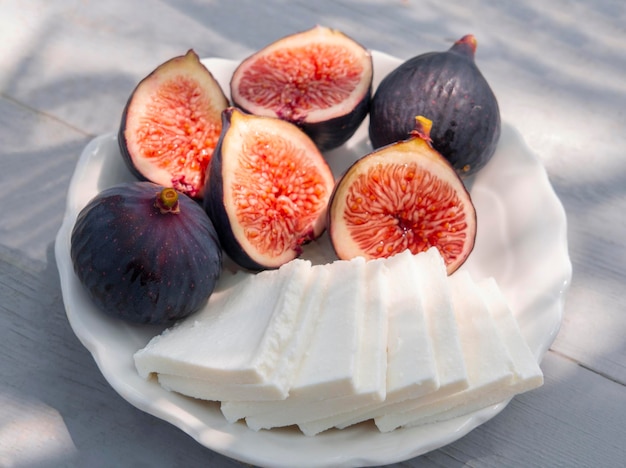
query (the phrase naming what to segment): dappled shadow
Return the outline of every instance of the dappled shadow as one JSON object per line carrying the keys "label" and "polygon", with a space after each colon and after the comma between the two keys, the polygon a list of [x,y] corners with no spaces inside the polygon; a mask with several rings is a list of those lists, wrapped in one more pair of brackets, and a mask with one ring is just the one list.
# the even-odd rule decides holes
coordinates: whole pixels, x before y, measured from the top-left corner
{"label": "dappled shadow", "polygon": [[[531,121],[536,99],[553,99],[541,109],[552,111],[538,140],[528,142],[545,162],[554,187],[567,212],[571,254],[574,266],[574,301],[566,303],[566,318],[561,337],[587,336],[589,314],[623,310],[621,289],[626,272],[626,246],[616,235],[625,233],[626,177],[623,124],[626,99],[626,57],[623,46],[626,11],[621,1],[595,1],[593,9],[567,1],[565,10],[545,9],[537,2],[506,4],[495,1],[454,5],[444,2],[419,3],[411,0],[382,2],[346,0],[329,3],[306,0],[218,2],[161,0],[145,18],[130,20],[133,2],[114,2],[119,11],[101,4],[75,13],[91,42],[83,46],[101,55],[87,66],[78,63],[86,55],[71,56],[76,47],[63,42],[64,19],[55,17],[41,24],[22,60],[10,70],[4,70],[0,118],[3,170],[0,179],[16,198],[0,225],[1,245],[12,252],[2,252],[2,275],[18,278],[28,286],[21,291],[17,281],[9,285],[0,335],[6,347],[2,390],[21,398],[36,400],[60,412],[78,452],[60,463],[102,467],[107,462],[130,459],[138,446],[154,451],[152,461],[176,466],[178,456],[189,464],[206,465],[218,459],[221,466],[240,466],[202,447],[179,430],[129,405],[110,388],[88,352],[73,334],[64,312],[52,243],[63,216],[67,186],[75,163],[84,145],[96,134],[116,131],[122,108],[138,80],[167,58],[194,46],[200,55],[239,59],[282,36],[320,24],[338,28],[368,47],[405,59],[429,50],[444,50],[465,33],[476,33],[479,43],[477,62],[509,109],[508,93],[521,100],[528,96],[527,116],[503,114],[503,118]],[[507,464],[496,457],[498,438],[514,438],[513,425],[534,423],[533,413],[522,398],[513,405],[519,420],[510,420],[506,412],[455,444],[424,456],[410,466],[463,466],[484,455],[487,464]],[[576,349],[557,339],[558,351],[575,354],[575,360],[622,383],[624,379],[624,341],[605,341],[602,347],[588,343]],[[549,391],[564,392],[580,382],[580,374],[573,373],[550,385]],[[589,139],[597,140],[597,153],[585,155]],[[15,259],[22,254],[35,262],[27,267]],[[611,402],[597,402],[605,413]],[[102,51],[96,46],[108,43],[114,44]],[[606,333],[599,329],[589,339]],[[605,317],[604,327],[612,327],[609,319]],[[569,133],[553,135],[565,127]],[[156,441],[165,446],[149,448]]]}
{"label": "dappled shadow", "polygon": [[[567,94],[568,99],[586,101],[591,95],[603,99],[602,104],[618,109],[624,104],[622,77],[626,72],[626,58],[620,41],[606,42],[607,35],[594,31],[594,24],[613,27],[617,36],[626,22],[625,9],[617,2],[607,1],[594,3],[593,15],[582,20],[579,6],[572,5],[557,14],[541,6],[522,3],[507,5],[496,2],[483,2],[479,10],[469,3],[461,5],[442,2],[423,8],[415,1],[368,2],[348,0],[336,2],[333,8],[312,2],[297,2],[300,13],[292,15],[287,23],[282,16],[272,12],[287,8],[295,2],[277,1],[259,3],[251,0],[229,4],[199,1],[183,2],[168,0],[168,4],[225,39],[231,41],[250,53],[283,36],[321,24],[342,30],[367,47],[385,52],[404,59],[433,50],[445,50],[455,40],[468,33],[476,34],[478,39],[477,61],[489,73],[523,75],[530,90],[535,82],[543,88],[553,88]],[[596,81],[589,82],[590,75],[598,70],[585,69],[586,55],[602,65],[605,86],[600,87]],[[620,83],[616,90],[610,83]],[[501,34],[504,27],[510,34]],[[243,55],[228,58],[241,59]],[[513,37],[528,38],[522,41]]]}
{"label": "dappled shadow", "polygon": [[[58,412],[61,416],[75,448],[64,453],[57,453],[51,458],[39,459],[39,454],[26,449],[23,460],[14,460],[14,466],[42,467],[47,466],[108,466],[132,457],[135,447],[146,446],[145,466],[153,466],[158,463],[174,467],[184,457],[188,466],[206,465],[219,456],[193,441],[183,432],[171,425],[158,423],[154,417],[130,405],[113,390],[102,375],[92,357],[75,336],[66,318],[52,244],[49,244],[46,267],[36,263],[20,264],[18,252],[0,251],[0,276],[6,279],[0,283],[2,297],[12,296],[0,318],[0,341],[3,346],[13,346],[4,350],[0,368],[3,379],[0,389],[4,401],[37,402],[41,412]],[[62,428],[47,426],[47,436],[61,440]],[[224,462],[223,466],[239,467],[238,462]],[[159,441],[160,446],[150,450],[151,441]],[[39,449],[54,448],[55,443],[48,443]],[[21,416],[16,414],[14,420],[17,425]],[[39,430],[44,430],[42,421]],[[33,289],[39,293],[33,296]]]}

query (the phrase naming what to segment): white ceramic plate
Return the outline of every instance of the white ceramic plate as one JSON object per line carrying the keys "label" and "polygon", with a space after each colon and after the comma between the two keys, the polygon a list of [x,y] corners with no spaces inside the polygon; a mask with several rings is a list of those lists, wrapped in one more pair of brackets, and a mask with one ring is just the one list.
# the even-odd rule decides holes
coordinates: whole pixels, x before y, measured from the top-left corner
{"label": "white ceramic plate", "polygon": [[[241,423],[228,424],[222,416],[218,404],[203,402],[165,391],[154,381],[144,381],[135,370],[132,355],[162,329],[157,327],[135,326],[111,319],[99,312],[89,300],[73,272],[70,256],[70,234],[78,212],[96,193],[119,182],[134,180],[121,160],[115,135],[104,135],[93,140],[85,149],[79,160],[70,184],[64,221],[56,239],[55,252],[68,319],[76,335],[92,354],[105,378],[120,395],[138,408],[173,424],[210,449],[241,461],[261,466],[367,466],[388,464],[408,459],[453,442],[498,413],[506,406],[505,402],[464,417],[423,427],[400,429],[390,433],[379,433],[372,424],[363,424],[344,430],[331,430],[314,437],[306,437],[296,430],[288,429],[254,432]],[[567,250],[565,213],[549,182],[542,165],[524,144],[517,131],[504,121],[498,150],[492,160],[470,183],[478,218],[478,234],[474,251],[464,266],[477,278],[494,276],[508,299],[518,319],[523,333],[539,362],[554,339],[561,323],[564,294],[571,278],[571,267]],[[337,175],[354,160],[370,151],[365,122],[351,140],[342,147],[326,154]],[[208,59],[203,61],[227,92],[230,77],[237,62],[221,59]],[[399,64],[400,60],[374,51],[375,87],[389,71]],[[309,256],[333,258],[323,241],[308,251]]]}

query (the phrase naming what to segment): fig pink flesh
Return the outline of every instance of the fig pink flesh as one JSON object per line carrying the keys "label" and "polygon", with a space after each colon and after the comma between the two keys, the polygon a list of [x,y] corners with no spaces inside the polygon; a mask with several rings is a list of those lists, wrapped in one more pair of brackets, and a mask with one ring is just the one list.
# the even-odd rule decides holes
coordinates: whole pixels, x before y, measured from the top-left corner
{"label": "fig pink flesh", "polygon": [[317,220],[324,211],[331,189],[322,177],[314,163],[308,159],[303,150],[295,147],[287,140],[283,140],[276,136],[260,134],[245,143],[234,178],[236,182],[231,188],[238,222],[243,227],[247,239],[258,250],[272,255],[278,255],[287,250],[298,250],[301,244],[312,239],[318,234],[313,232]]}
{"label": "fig pink flesh", "polygon": [[359,84],[363,70],[360,59],[342,47],[314,43],[300,48],[280,49],[260,57],[244,74],[241,80],[240,87],[242,97],[264,108],[273,109],[280,118],[293,121],[303,120],[311,110],[329,108],[343,102]]}
{"label": "fig pink flesh", "polygon": [[181,75],[161,84],[145,107],[135,137],[141,151],[141,157],[151,160],[158,166],[169,170],[174,174],[170,184],[175,188],[195,196],[204,184],[204,175],[218,139],[221,128],[221,122],[206,118],[207,110],[211,108],[211,103],[199,87],[198,83]]}
{"label": "fig pink flesh", "polygon": [[228,106],[228,101],[219,84],[191,48],[185,55],[172,58],[160,65],[137,85],[130,97],[124,110],[118,135],[121,153],[135,175],[166,187],[173,187],[180,192],[198,199],[203,198],[206,169],[211,158],[221,130],[221,112]]}
{"label": "fig pink flesh", "polygon": [[[466,259],[473,248],[476,234],[476,213],[469,194],[451,165],[422,138],[415,137],[408,140],[390,145],[365,156],[352,165],[338,183],[331,200],[329,215],[329,230],[332,244],[339,258],[346,259],[362,256],[368,259],[389,257],[405,250],[417,253],[436,246],[446,263],[449,273],[455,271]],[[417,122],[428,124],[428,119]]]}
{"label": "fig pink flesh", "polygon": [[452,261],[464,253],[466,224],[464,211],[456,191],[420,168],[415,164],[389,165],[370,168],[367,172],[360,175],[347,191],[347,210],[344,214],[345,220],[352,226],[350,230],[354,239],[371,258],[385,257],[408,249],[415,253],[426,250],[432,246],[437,246],[444,256]]}

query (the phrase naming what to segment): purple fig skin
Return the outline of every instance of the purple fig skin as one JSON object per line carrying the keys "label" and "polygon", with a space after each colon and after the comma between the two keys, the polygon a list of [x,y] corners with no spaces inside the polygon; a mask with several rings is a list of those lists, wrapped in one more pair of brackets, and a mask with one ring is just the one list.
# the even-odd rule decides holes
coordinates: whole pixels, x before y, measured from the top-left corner
{"label": "purple fig skin", "polygon": [[131,182],[118,185],[105,190],[92,199],[79,213],[71,235],[71,256],[75,273],[95,304],[108,315],[130,322],[145,324],[170,324],[195,312],[204,305],[213,291],[221,272],[222,262],[222,251],[213,225],[200,205],[184,194],[178,193],[177,206],[159,206],[156,198],[164,187],[148,182]]}
{"label": "purple fig skin", "polygon": [[[313,140],[320,151],[327,151],[335,149],[347,142],[356,132],[363,121],[369,112],[372,95],[371,87],[355,108],[348,113],[338,117],[328,120],[319,122],[295,121],[291,122],[297,126]],[[239,104],[238,108],[247,113],[252,113]]]}
{"label": "purple fig skin", "polygon": [[323,122],[307,123],[309,122],[296,123],[316,144],[321,151],[328,151],[339,147],[349,140],[354,134],[369,112],[371,100],[371,87],[356,107],[352,111],[345,115]]}
{"label": "purple fig skin", "polygon": [[374,148],[379,148],[395,142],[407,139],[414,128],[416,116],[421,115],[433,121],[431,135],[433,147],[451,163],[459,175],[464,178],[474,174],[484,167],[494,154],[500,136],[501,118],[497,100],[491,88],[475,63],[476,40],[471,34],[460,39],[447,51],[422,54],[406,61],[391,72],[382,80],[373,97],[370,110],[369,136]]}
{"label": "purple fig skin", "polygon": [[253,260],[242,247],[237,240],[233,232],[232,226],[224,205],[224,192],[223,177],[221,176],[222,168],[222,149],[224,136],[231,126],[231,116],[234,108],[227,108],[222,115],[222,133],[214,151],[206,179],[207,188],[204,191],[210,195],[204,197],[203,202],[203,206],[208,216],[217,227],[221,246],[229,257],[237,264],[242,267],[254,271],[260,271],[266,268],[266,267]]}

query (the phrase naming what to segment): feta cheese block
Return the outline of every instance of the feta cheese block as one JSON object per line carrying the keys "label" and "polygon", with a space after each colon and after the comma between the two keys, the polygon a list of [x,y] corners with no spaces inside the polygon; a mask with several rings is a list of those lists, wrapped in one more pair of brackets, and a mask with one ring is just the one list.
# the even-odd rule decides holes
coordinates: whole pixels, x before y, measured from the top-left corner
{"label": "feta cheese block", "polygon": [[479,291],[486,303],[488,309],[496,323],[501,338],[508,349],[513,360],[515,376],[514,381],[509,391],[517,394],[529,391],[543,385],[543,373],[536,358],[529,347],[518,325],[517,321],[502,292],[493,277],[478,282]]}
{"label": "feta cheese block", "polygon": [[387,399],[400,400],[428,393],[439,387],[439,383],[432,342],[427,325],[421,292],[418,283],[421,274],[411,252],[407,250],[389,259],[384,263],[390,271],[387,275],[388,309],[387,377]]}
{"label": "feta cheese block", "polygon": [[229,287],[221,288],[212,294],[207,305],[203,309],[152,339],[146,346],[134,355],[135,364],[139,374],[145,378],[154,373],[179,376],[223,384],[272,384],[278,386],[285,395],[291,382],[282,375],[276,375],[277,367],[288,371],[290,366],[279,366],[282,354],[293,336],[294,330],[301,324],[299,303],[311,269],[311,262],[303,260],[294,260],[275,270],[264,271],[253,275],[246,275]]}
{"label": "feta cheese block", "polygon": [[256,398],[260,400],[278,400],[286,398],[288,393],[288,389],[274,383],[248,384],[227,384],[168,374],[157,374],[158,383],[166,390],[182,394],[194,398],[215,401],[222,401],[226,399],[235,401],[240,400],[248,400],[252,398]]}
{"label": "feta cheese block", "polygon": [[311,339],[317,320],[321,303],[326,294],[329,274],[325,268],[314,267],[310,269],[305,289],[301,288],[302,283],[298,276],[294,277],[297,281],[289,282],[281,298],[280,307],[291,309],[299,308],[298,322],[291,336],[285,337],[285,345],[276,366],[274,378],[270,383],[252,384],[232,384],[216,383],[189,377],[185,377],[167,374],[158,374],[158,381],[165,389],[196,398],[221,401],[280,400],[286,397],[295,377],[298,368]]}
{"label": "feta cheese block", "polygon": [[438,396],[445,396],[466,389],[469,385],[468,374],[463,353],[459,329],[452,299],[452,291],[444,259],[435,247],[431,247],[426,252],[412,257],[417,266],[418,275],[416,280],[422,300],[429,332],[431,337],[439,381]]}
{"label": "feta cheese block", "polygon": [[[359,422],[369,418],[387,404],[417,397],[436,390],[439,386],[439,380],[433,348],[422,299],[423,294],[419,286],[422,276],[433,274],[429,271],[421,271],[409,249],[383,261],[388,269],[386,277],[388,299],[388,329],[386,389],[386,397],[384,401],[360,406],[350,411],[344,410],[325,418],[319,418],[299,425],[304,435],[313,435],[335,426]],[[439,255],[436,251],[420,255]],[[445,267],[440,273],[445,276]]]}
{"label": "feta cheese block", "polygon": [[488,393],[482,393],[454,408],[414,421],[411,425],[420,425],[438,422],[466,415],[492,405],[507,401],[516,395],[537,388],[543,384],[543,374],[535,357],[532,353],[520,331],[516,319],[493,277],[479,281],[477,285],[479,293],[485,302],[490,313],[494,320],[500,338],[507,348],[513,361],[514,369],[514,377],[510,385],[504,385]]}
{"label": "feta cheese block", "polygon": [[287,399],[280,401],[223,402],[221,408],[226,418],[231,421],[245,417],[248,425],[254,430],[291,425],[314,418],[319,414],[332,414],[347,406],[356,406],[384,399],[386,384],[387,313],[383,263],[378,261],[365,262],[363,258],[359,257],[349,261],[338,261],[319,267],[327,268],[330,274],[327,296],[319,312],[320,317],[309,348]]}
{"label": "feta cheese block", "polygon": [[402,426],[416,425],[436,414],[455,408],[511,385],[514,378],[514,364],[510,354],[500,336],[496,324],[474,282],[466,271],[458,271],[449,278],[451,288],[452,302],[461,338],[461,345],[468,376],[469,386],[465,389],[450,395],[442,396],[435,392],[426,402],[418,401],[397,411],[389,412],[375,418],[375,423],[381,432],[388,432]]}

